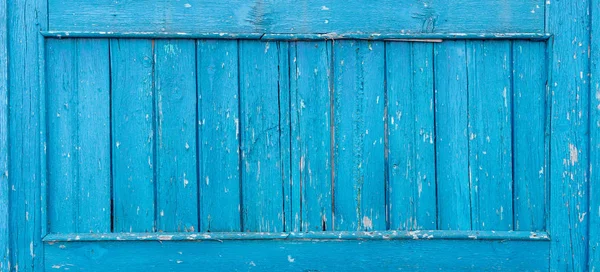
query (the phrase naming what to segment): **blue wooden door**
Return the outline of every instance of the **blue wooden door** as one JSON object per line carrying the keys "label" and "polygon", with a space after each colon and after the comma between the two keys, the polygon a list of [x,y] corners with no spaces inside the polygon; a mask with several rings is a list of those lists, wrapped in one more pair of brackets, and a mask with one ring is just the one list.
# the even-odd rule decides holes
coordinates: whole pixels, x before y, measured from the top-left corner
{"label": "blue wooden door", "polygon": [[593,168],[598,164],[599,100],[597,79],[598,43],[591,42],[598,27],[588,10],[600,11],[599,3],[546,2],[542,0],[438,1],[280,1],[39,0],[9,2],[0,8],[2,27],[0,110],[1,171],[0,241],[5,242],[1,271],[361,271],[462,271],[592,271],[599,266],[599,183]]}

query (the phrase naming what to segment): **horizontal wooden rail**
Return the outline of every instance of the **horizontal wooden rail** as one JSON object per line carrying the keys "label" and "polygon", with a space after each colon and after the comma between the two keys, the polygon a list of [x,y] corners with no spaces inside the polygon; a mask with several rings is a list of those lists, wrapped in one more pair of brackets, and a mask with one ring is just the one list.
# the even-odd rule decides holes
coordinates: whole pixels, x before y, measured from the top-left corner
{"label": "horizontal wooden rail", "polygon": [[386,231],[364,232],[339,231],[327,232],[311,232],[273,233],[245,233],[241,232],[219,233],[105,233],[98,234],[88,233],[62,234],[49,234],[44,239],[45,242],[94,241],[200,241],[204,240],[208,241],[213,240],[219,241],[228,240],[340,240],[416,240],[420,239],[459,240],[551,240],[546,232],[512,231],[462,231],[440,230],[429,230],[427,231]]}
{"label": "horizontal wooden rail", "polygon": [[45,243],[44,263],[47,271],[228,271],[250,270],[255,271],[393,271],[401,270],[418,271],[548,271],[550,241],[544,241],[432,240],[395,240],[391,241],[375,240],[327,240],[323,241],[301,240],[224,240],[219,242],[201,241],[97,241]]}
{"label": "horizontal wooden rail", "polygon": [[417,34],[422,33],[544,33],[544,0],[486,0],[450,0],[428,1],[407,0],[391,1],[364,1],[356,0],[342,1],[312,0],[308,1],[280,0],[234,0],[230,1],[204,0],[171,1],[157,0],[117,1],[111,0],[48,0],[48,14],[49,31],[70,31],[154,33],[239,33],[239,35],[250,35],[254,33],[293,33],[298,34],[337,33]]}

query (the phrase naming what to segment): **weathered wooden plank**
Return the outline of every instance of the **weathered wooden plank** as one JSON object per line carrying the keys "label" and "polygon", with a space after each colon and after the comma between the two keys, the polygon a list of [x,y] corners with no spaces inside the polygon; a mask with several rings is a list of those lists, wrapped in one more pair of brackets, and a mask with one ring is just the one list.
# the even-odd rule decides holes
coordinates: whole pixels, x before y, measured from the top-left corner
{"label": "weathered wooden plank", "polygon": [[468,91],[465,41],[448,41],[435,46],[434,50],[435,64],[435,101],[436,149],[438,212],[438,229],[447,230],[471,230],[471,209],[469,175],[468,171],[469,163],[468,157],[469,143],[467,134],[468,118],[467,111]]}
{"label": "weathered wooden plank", "polygon": [[43,270],[43,247],[40,238],[42,234],[42,207],[41,184],[46,182],[45,177],[45,155],[43,147],[46,145],[43,134],[45,113],[43,108],[45,99],[43,73],[44,39],[39,33],[47,29],[47,13],[42,11],[47,10],[47,1],[37,0],[16,0],[14,1],[4,1],[2,5],[6,5],[8,17],[7,22],[8,73],[9,121],[9,155],[10,161],[7,175],[9,179],[9,198],[12,203],[9,207],[10,219],[9,225],[10,231],[10,250],[11,270],[18,270],[23,272]]}
{"label": "weathered wooden plank", "polygon": [[331,42],[322,42],[296,42],[291,46],[293,62],[291,66],[291,104],[292,143],[292,170],[293,180],[300,184],[295,188],[302,191],[293,196],[300,196],[300,211],[292,211],[301,214],[301,231],[324,231],[332,229],[332,203],[331,120],[331,95],[330,84],[333,76],[331,68],[332,49]]}
{"label": "weathered wooden plank", "polygon": [[[206,270],[225,270],[296,271],[300,270],[321,271],[395,271],[399,270],[422,271],[480,271],[499,270],[532,271],[548,271],[549,241],[496,241],[474,240],[383,240],[317,241],[313,240],[295,241],[268,240],[264,241],[218,241],[198,242],[172,241],[163,241],[159,243],[151,241],[105,242],[62,242],[46,244],[45,266],[47,270],[58,271],[84,270],[89,271],[145,271],[149,269],[157,271],[197,271],[199,266]],[[325,252],[328,258],[322,258]]]}
{"label": "weathered wooden plank", "polygon": [[386,62],[387,102],[388,152],[388,197],[389,229],[415,230],[420,229],[436,229],[436,202],[434,128],[434,109],[433,44],[424,43],[391,42],[386,44]]}
{"label": "weathered wooden plank", "polygon": [[228,41],[203,40],[197,42],[198,52],[198,108],[199,116],[198,125],[200,161],[200,231],[241,231],[240,188],[240,136],[238,70],[238,41]]}
{"label": "weathered wooden plank", "polygon": [[9,151],[9,122],[8,77],[8,43],[7,24],[8,12],[6,2],[3,2],[0,6],[0,271],[10,271],[10,239],[9,235],[10,231],[9,203],[9,182],[8,178],[9,164],[8,157]]}
{"label": "weathered wooden plank", "polygon": [[600,271],[600,228],[596,227],[600,225],[600,123],[600,33],[600,1],[591,1],[591,9],[590,44],[591,48],[590,63],[591,74],[590,91],[590,121],[590,143],[590,154],[589,169],[590,173],[589,212],[589,254],[588,271]]}
{"label": "weathered wooden plank", "polygon": [[552,235],[551,256],[550,266],[556,271],[586,271],[588,262],[589,196],[589,110],[590,103],[589,66],[590,43],[589,28],[589,0],[582,0],[574,4],[570,1],[552,1],[547,4],[548,31],[553,33],[550,68],[551,80],[549,84],[552,97],[551,111],[550,152],[550,217],[549,231]]}
{"label": "weathered wooden plank", "polygon": [[511,79],[512,73],[510,59],[510,42],[504,41],[469,41],[467,45],[467,58],[468,92],[469,176],[471,196],[471,212],[472,230],[512,230],[513,219],[512,196],[512,101]]}
{"label": "weathered wooden plank", "polygon": [[283,198],[283,187],[280,144],[279,95],[279,72],[278,68],[279,60],[279,42],[240,41],[239,55],[241,136],[242,164],[242,222],[244,231],[251,231],[274,232],[283,230],[284,219]]}
{"label": "weathered wooden plank", "polygon": [[48,175],[48,200],[50,204],[48,208],[49,231],[63,233],[76,232],[78,217],[78,199],[76,195],[78,191],[78,173],[77,142],[78,104],[76,60],[77,52],[77,40],[60,40],[52,39],[47,42],[47,60],[48,66],[53,68],[47,70],[48,80],[47,78],[48,100],[47,108],[48,114]]}
{"label": "weathered wooden plank", "polygon": [[194,40],[157,40],[155,51],[155,71],[156,93],[155,111],[156,119],[156,207],[158,215],[156,221],[158,231],[174,231],[185,232],[198,230],[198,187],[196,141],[196,112],[197,108],[196,89],[196,49]]}
{"label": "weathered wooden plank", "polygon": [[112,104],[112,158],[114,203],[113,220],[114,232],[144,232],[155,231],[155,183],[154,178],[155,150],[154,79],[154,67],[153,63],[154,41],[146,40],[111,40],[110,45],[111,56]]}
{"label": "weathered wooden plank", "polygon": [[514,41],[512,47],[513,61],[513,137],[514,209],[514,229],[535,231],[546,229],[547,161],[546,113],[547,101],[546,89],[547,71],[546,43],[526,41]]}
{"label": "weathered wooden plank", "polygon": [[385,197],[384,127],[384,43],[367,41],[338,41],[334,45],[334,135],[334,230],[381,230],[386,228]]}
{"label": "weathered wooden plank", "polygon": [[117,2],[110,0],[76,0],[70,1],[50,0],[49,5],[49,18],[51,30],[74,31],[119,32],[190,33],[332,33],[340,35],[348,33],[371,33],[375,34],[398,33],[513,33],[525,32],[539,33],[544,31],[544,2],[540,0],[521,1],[517,0],[493,0],[487,1],[465,0],[445,0],[423,3],[412,0],[367,2],[355,0],[341,2],[337,1],[252,1],[238,0],[225,2],[213,0],[192,0],[180,2],[146,0],[131,2]]}
{"label": "weathered wooden plank", "polygon": [[[109,232],[111,228],[111,205],[110,184],[111,180],[110,137],[110,84],[109,61],[109,45],[108,40],[90,39],[80,39],[76,41],[77,47],[75,58],[76,62],[76,81],[72,83],[75,88],[69,92],[75,92],[74,103],[66,107],[73,107],[76,114],[75,135],[68,135],[72,137],[76,136],[76,149],[74,153],[77,165],[76,175],[77,183],[77,192],[70,197],[77,198],[76,208],[78,212],[76,219],[76,232]],[[50,112],[48,119],[54,118]],[[65,73],[59,69],[55,72]]]}

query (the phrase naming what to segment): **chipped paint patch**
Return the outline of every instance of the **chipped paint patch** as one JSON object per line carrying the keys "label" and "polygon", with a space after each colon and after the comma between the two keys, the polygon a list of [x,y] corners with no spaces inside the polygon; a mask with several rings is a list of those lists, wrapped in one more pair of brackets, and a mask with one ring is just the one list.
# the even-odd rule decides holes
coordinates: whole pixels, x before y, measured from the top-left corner
{"label": "chipped paint patch", "polygon": [[572,166],[579,161],[578,160],[578,151],[577,147],[572,144],[569,144],[570,162]]}

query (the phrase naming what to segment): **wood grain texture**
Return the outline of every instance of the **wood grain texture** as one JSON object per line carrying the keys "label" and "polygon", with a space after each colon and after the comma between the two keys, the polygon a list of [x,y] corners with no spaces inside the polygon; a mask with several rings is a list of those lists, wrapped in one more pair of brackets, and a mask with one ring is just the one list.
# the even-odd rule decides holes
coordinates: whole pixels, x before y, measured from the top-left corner
{"label": "wood grain texture", "polygon": [[239,55],[240,87],[241,142],[242,158],[242,211],[243,231],[258,231],[267,232],[280,231],[284,229],[283,187],[280,144],[279,79],[279,42],[240,41]]}
{"label": "wood grain texture", "polygon": [[384,48],[383,42],[359,41],[339,41],[334,44],[334,128],[334,230],[381,230],[386,228],[385,197],[384,122]]}
{"label": "wood grain texture", "polygon": [[155,153],[155,115],[154,100],[155,94],[153,53],[155,45],[153,40],[111,40],[110,48],[111,52],[112,86],[112,162],[114,202],[113,207],[113,218],[114,232],[146,232],[155,230],[155,181],[154,166],[156,162]]}
{"label": "wood grain texture", "polygon": [[552,236],[551,255],[551,268],[557,271],[586,271],[588,262],[589,194],[589,104],[590,100],[589,89],[590,42],[589,29],[589,1],[583,0],[574,5],[571,1],[552,1],[548,6],[548,31],[555,34],[551,44],[552,48],[550,91],[552,95],[551,106],[551,118],[550,207],[550,218],[549,231]]}
{"label": "wood grain texture", "polygon": [[331,83],[333,78],[331,62],[333,53],[331,42],[296,42],[290,47],[292,60],[291,67],[291,100],[290,104],[292,133],[292,180],[299,184],[293,187],[299,191],[295,196],[300,207],[292,211],[293,217],[300,215],[301,231],[323,231],[332,229],[332,183],[331,126]]}
{"label": "wood grain texture", "polygon": [[43,270],[43,248],[41,240],[42,232],[42,207],[41,184],[45,182],[45,153],[43,149],[46,145],[43,134],[44,128],[44,84],[43,74],[44,52],[44,38],[38,33],[47,29],[47,2],[39,0],[16,0],[14,1],[4,1],[2,5],[6,5],[8,17],[6,21],[7,25],[8,70],[9,128],[8,132],[10,149],[8,155],[10,161],[8,171],[3,174],[8,177],[9,196],[10,202],[9,208],[10,250],[11,270],[18,270],[22,272]]}
{"label": "wood grain texture", "polygon": [[510,49],[510,42],[502,41],[468,41],[467,47],[468,106],[469,166],[469,179],[471,195],[471,210],[472,230],[512,230],[513,216],[512,199],[512,103]]}
{"label": "wood grain texture", "polygon": [[48,93],[47,97],[48,123],[48,191],[50,232],[107,232],[111,230],[110,183],[110,132],[109,91],[110,81],[108,51],[108,40],[58,40],[52,39],[47,42],[47,62],[50,69],[46,72]]}
{"label": "wood grain texture", "polygon": [[540,0],[521,1],[517,0],[493,0],[489,1],[457,0],[430,1],[422,2],[412,0],[367,2],[354,0],[344,2],[334,1],[250,1],[238,0],[225,2],[213,0],[191,0],[178,2],[145,0],[132,2],[115,2],[111,0],[97,0],[93,1],[81,0],[70,1],[50,0],[49,5],[49,20],[51,30],[74,31],[122,32],[189,33],[234,33],[238,34],[257,33],[331,33],[335,35],[342,35],[348,33],[490,33],[539,33],[544,31],[544,2]]}
{"label": "wood grain texture", "polygon": [[469,170],[469,151],[468,128],[468,93],[466,47],[465,41],[452,41],[436,45],[434,54],[435,62],[435,98],[436,110],[435,114],[436,136],[437,191],[438,203],[438,229],[445,230],[471,230],[471,212]]}
{"label": "wood grain texture", "polygon": [[241,231],[240,214],[241,210],[240,195],[240,127],[239,104],[238,45],[238,41],[227,41],[204,40],[197,41],[198,75],[198,109],[199,115],[198,126],[200,161],[200,231]]}
{"label": "wood grain texture", "polygon": [[547,96],[546,92],[547,68],[546,47],[545,43],[524,41],[514,41],[512,46],[513,64],[513,133],[513,167],[514,193],[513,197],[514,209],[514,230],[546,230],[547,193],[548,185],[547,164],[548,160],[547,143]]}
{"label": "wood grain texture", "polygon": [[198,189],[197,166],[196,137],[196,112],[197,108],[196,97],[196,53],[195,40],[157,40],[155,51],[155,69],[156,99],[154,109],[156,120],[156,201],[157,216],[156,221],[156,227],[158,231],[170,231],[189,232],[198,230]]}
{"label": "wood grain texture", "polygon": [[389,214],[389,228],[405,230],[436,229],[436,192],[434,114],[433,45],[429,43],[417,43],[391,42],[386,44],[386,66],[387,98],[388,156],[388,172],[389,178],[387,192],[389,196],[388,210]]}
{"label": "wood grain texture", "polygon": [[[383,240],[349,241],[332,240],[318,241],[313,240],[295,241],[268,240],[266,241],[206,241],[193,243],[187,242],[164,241],[160,243],[148,241],[110,242],[61,242],[46,245],[46,269],[54,271],[84,270],[89,271],[145,271],[149,269],[157,271],[197,271],[198,267],[208,270],[225,270],[296,271],[300,270],[323,271],[341,270],[348,271],[361,271],[365,270],[388,271],[406,270],[413,271],[469,271],[509,270],[524,271],[548,271],[549,241],[495,241],[473,240],[401,240],[387,241]],[[323,260],[323,255],[328,256],[327,260]]]}
{"label": "wood grain texture", "polygon": [[590,42],[591,49],[590,62],[590,71],[591,75],[590,90],[590,106],[589,110],[590,118],[590,143],[590,154],[589,169],[590,173],[589,212],[589,254],[588,271],[600,271],[600,228],[596,227],[600,225],[600,175],[598,171],[600,171],[600,39],[600,1],[593,0],[591,3]]}

